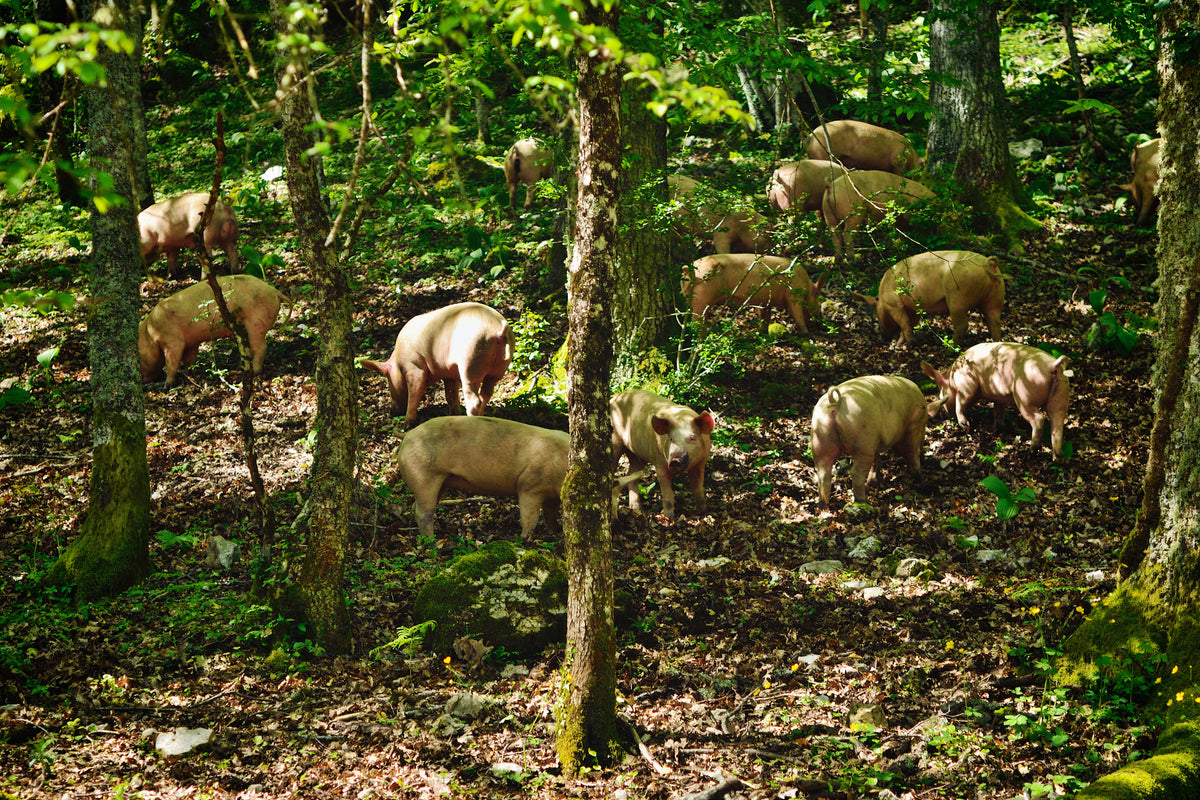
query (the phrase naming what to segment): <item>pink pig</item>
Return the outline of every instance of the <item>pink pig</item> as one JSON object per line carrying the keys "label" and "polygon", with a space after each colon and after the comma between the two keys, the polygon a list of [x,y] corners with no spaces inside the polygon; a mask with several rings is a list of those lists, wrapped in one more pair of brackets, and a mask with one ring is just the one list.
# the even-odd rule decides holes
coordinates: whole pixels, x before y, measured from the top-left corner
{"label": "pink pig", "polygon": [[[853,233],[869,219],[877,223],[883,220],[890,205],[905,206],[917,200],[935,196],[932,191],[918,183],[885,171],[867,170],[847,174],[834,180],[825,191],[822,202],[822,217],[833,233],[835,254],[839,261],[846,255],[850,261],[854,262]],[[897,222],[900,227],[907,226],[907,216],[901,212]]]}
{"label": "pink pig", "polygon": [[539,180],[553,177],[554,171],[553,156],[536,139],[526,138],[515,143],[506,154],[504,161],[504,171],[510,200],[509,207],[514,207],[518,184],[525,184],[525,197],[524,208],[531,208],[534,198],[534,187]]}
{"label": "pink pig", "polygon": [[387,377],[394,412],[406,409],[405,427],[412,429],[422,397],[431,383],[442,379],[450,414],[457,414],[460,407],[459,396],[460,386],[465,397],[467,414],[471,416],[482,415],[496,384],[505,374],[512,357],[515,344],[513,332],[499,311],[478,303],[469,302],[455,304],[414,317],[398,333],[391,358],[382,362],[363,360],[361,365]]}
{"label": "pink pig", "polygon": [[855,502],[865,502],[865,486],[876,481],[878,455],[892,449],[907,461],[911,475],[919,475],[921,450],[928,416],[924,395],[914,382],[899,376],[869,375],[849,380],[829,389],[814,406],[811,427],[811,447],[816,471],[820,506],[827,506],[831,492],[832,470],[839,457],[848,456],[852,459],[852,483]]}
{"label": "pink pig", "polygon": [[964,412],[981,399],[993,401],[994,424],[998,424],[1005,407],[1015,405],[1023,418],[1032,425],[1032,447],[1040,447],[1042,430],[1047,417],[1051,424],[1051,446],[1055,458],[1061,458],[1064,426],[1069,404],[1069,381],[1065,372],[1068,356],[1055,357],[1035,347],[1009,342],[986,342],[971,347],[960,355],[946,372],[939,372],[926,362],[922,362],[922,371],[936,382],[940,390],[940,399],[930,406],[930,414],[943,405],[956,416],[960,426],[970,429]]}
{"label": "pink pig", "polygon": [[[165,252],[168,263],[168,276],[173,275],[179,250],[183,248],[196,249],[194,233],[208,204],[209,193],[204,192],[180,195],[152,205],[138,213],[138,223],[142,257],[147,265],[152,264],[160,252]],[[236,243],[238,229],[236,220],[229,206],[218,197],[210,221],[203,234],[205,252],[211,255],[215,247],[220,246],[229,258],[231,273],[238,270],[238,257]]]}
{"label": "pink pig", "polygon": [[693,263],[690,275],[686,275],[680,287],[685,297],[690,297],[690,306],[695,316],[703,322],[708,308],[721,305],[739,308],[745,305],[761,308],[764,329],[768,326],[772,308],[788,309],[800,334],[809,336],[808,322],[821,316],[819,294],[825,283],[825,275],[814,285],[803,266],[791,263],[787,258],[749,254],[718,254],[701,258]]}
{"label": "pink pig", "polygon": [[[142,380],[153,380],[165,369],[167,387],[172,386],[180,366],[190,366],[194,361],[200,344],[215,339],[232,337],[232,332],[223,322],[210,285],[205,281],[193,285],[160,301],[140,323],[138,347]],[[254,375],[261,373],[266,347],[265,335],[277,319],[281,301],[287,301],[287,297],[270,285],[251,275],[237,275],[218,278],[230,313],[247,328]]]}
{"label": "pink pig", "polygon": [[715,251],[720,254],[734,252],[762,253],[770,250],[769,226],[765,218],[754,209],[741,209],[727,210],[713,206],[705,188],[695,180],[684,176],[671,175],[667,178],[677,227],[682,234],[701,239],[710,238]]}
{"label": "pink pig", "polygon": [[794,206],[801,211],[820,211],[825,190],[833,180],[847,173],[847,168],[829,161],[810,159],[784,163],[773,172],[768,192],[768,202],[771,208],[785,213]]}
{"label": "pink pig", "polygon": [[1131,153],[1131,167],[1134,174],[1132,181],[1118,187],[1131,193],[1134,205],[1139,211],[1135,224],[1139,227],[1145,225],[1158,204],[1158,199],[1154,193],[1159,179],[1162,138],[1157,138],[1139,144]]}
{"label": "pink pig", "polygon": [[[653,464],[663,497],[663,515],[670,519],[675,519],[675,493],[671,482],[682,473],[687,473],[692,494],[698,513],[703,516],[707,509],[704,491],[705,468],[711,449],[711,434],[715,426],[714,418],[707,411],[700,414],[650,391],[629,389],[613,397],[610,402],[613,430],[612,445],[615,462],[623,454],[628,457],[631,472],[642,470],[647,463]],[[635,483],[630,483],[628,494],[631,509],[640,511],[640,496]]]}
{"label": "pink pig", "polygon": [[542,428],[499,418],[454,416],[431,419],[405,434],[397,455],[401,476],[413,494],[419,532],[430,538],[434,533],[434,513],[445,487],[488,496],[517,496],[520,511],[521,537],[526,539],[536,525],[543,505],[557,509],[567,465],[570,442],[566,432]]}
{"label": "pink pig", "polygon": [[916,339],[913,330],[918,320],[918,310],[931,315],[949,315],[952,322],[954,343],[959,344],[967,331],[967,313],[975,308],[983,315],[993,341],[1000,338],[1000,317],[1005,297],[1005,286],[997,258],[959,250],[942,250],[923,253],[900,261],[885,272],[880,282],[878,299],[860,295],[868,304],[876,307],[881,340],[886,342],[901,333],[903,346],[908,346]]}
{"label": "pink pig", "polygon": [[924,160],[917,155],[904,135],[885,128],[854,120],[837,120],[816,127],[808,137],[805,147],[809,159],[820,160],[837,160],[847,168],[863,170],[881,170],[901,175],[923,165]]}

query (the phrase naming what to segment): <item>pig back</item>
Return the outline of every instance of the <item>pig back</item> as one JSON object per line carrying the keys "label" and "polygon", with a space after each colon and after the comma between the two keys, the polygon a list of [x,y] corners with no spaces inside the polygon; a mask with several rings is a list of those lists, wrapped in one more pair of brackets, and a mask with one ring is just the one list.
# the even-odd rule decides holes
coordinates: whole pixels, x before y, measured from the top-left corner
{"label": "pig back", "polygon": [[[229,331],[223,324],[210,284],[206,281],[201,281],[178,292],[159,302],[147,317],[147,327],[151,333],[164,328],[183,330],[192,328],[219,329],[213,336],[229,335]],[[234,317],[249,327],[261,328],[263,332],[272,326],[278,317],[282,296],[273,286],[251,275],[240,274],[218,278],[228,308]]]}
{"label": "pig back", "polygon": [[925,398],[919,387],[910,380],[901,376],[870,375],[857,377],[831,388],[821,399],[814,410],[814,435],[820,425],[824,429],[835,427],[843,452],[852,453],[882,452],[898,443],[914,424],[922,424],[925,416]]}
{"label": "pig back", "polygon": [[425,362],[427,370],[438,377],[455,376],[460,366],[494,366],[502,375],[512,357],[513,335],[506,320],[498,311],[480,303],[467,302],[450,305],[415,317],[406,324],[400,333],[398,347],[410,350],[409,359]]}
{"label": "pig back", "polygon": [[772,209],[779,211],[786,211],[799,201],[799,209],[806,211],[816,211],[820,209],[824,192],[831,181],[847,173],[846,167],[826,160],[805,159],[800,161],[784,163],[774,171],[768,193],[768,202]]}
{"label": "pig back", "polygon": [[860,211],[864,211],[875,221],[882,220],[885,207],[893,201],[902,206],[919,199],[934,197],[933,192],[919,183],[888,172],[876,170],[867,170],[849,173],[834,180],[826,190],[823,200],[823,210],[828,224],[832,226]]}
{"label": "pig back", "polygon": [[880,170],[898,174],[919,167],[923,162],[904,135],[889,129],[854,120],[836,120],[814,128],[806,141],[806,150],[809,160],[837,160],[847,168],[865,170]]}

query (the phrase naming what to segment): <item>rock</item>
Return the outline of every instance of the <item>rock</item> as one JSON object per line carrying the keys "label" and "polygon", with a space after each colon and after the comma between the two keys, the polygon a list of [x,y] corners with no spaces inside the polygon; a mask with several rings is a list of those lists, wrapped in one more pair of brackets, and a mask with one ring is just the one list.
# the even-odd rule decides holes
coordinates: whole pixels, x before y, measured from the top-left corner
{"label": "rock", "polygon": [[1084,578],[1088,583],[1097,584],[1103,582],[1105,579],[1105,574],[1103,570],[1095,570],[1085,573]]}
{"label": "rock", "polygon": [[155,749],[161,754],[168,757],[175,757],[184,755],[210,742],[213,730],[205,728],[191,729],[179,727],[170,731],[158,733],[155,743]]}
{"label": "rock", "polygon": [[885,590],[879,587],[869,587],[863,589],[862,594],[864,601],[871,601],[877,598],[885,596]]}
{"label": "rock", "polygon": [[936,573],[931,563],[927,560],[915,557],[908,557],[900,560],[896,567],[895,573],[895,577],[902,579],[913,578],[915,577],[929,579],[933,577]]}
{"label": "rock", "polygon": [[803,574],[827,574],[839,572],[843,569],[843,562],[833,559],[808,562],[800,566],[798,571]]}
{"label": "rock", "polygon": [[874,704],[855,704],[851,703],[848,719],[850,730],[861,730],[868,726],[878,729],[888,726],[886,716],[881,706]]}
{"label": "rock", "polygon": [[999,561],[1005,558],[1006,551],[994,549],[982,549],[975,552],[976,559],[979,563],[984,564]]}
{"label": "rock", "polygon": [[849,555],[850,558],[859,559],[865,559],[874,558],[878,553],[882,545],[879,539],[873,536],[867,536],[858,542]]}
{"label": "rock", "polygon": [[226,570],[231,569],[232,565],[237,562],[240,557],[240,545],[219,535],[208,536],[208,547],[205,565],[211,568],[220,567]]}
{"label": "rock", "polygon": [[446,703],[446,713],[462,720],[473,720],[482,715],[487,708],[489,701],[485,696],[471,692],[454,694]]}
{"label": "rock", "polygon": [[541,550],[522,549],[506,541],[498,541],[457,559],[427,582],[418,593],[414,605],[414,622],[433,620],[436,624],[425,636],[425,646],[438,655],[449,653],[455,641],[469,633],[471,638],[518,655],[534,655],[547,644],[565,639],[567,586],[565,564]]}
{"label": "rock", "polygon": [[1034,138],[1024,140],[1015,142],[1010,142],[1008,146],[1011,156],[1016,159],[1028,159],[1037,154],[1044,151],[1044,146],[1041,140]]}

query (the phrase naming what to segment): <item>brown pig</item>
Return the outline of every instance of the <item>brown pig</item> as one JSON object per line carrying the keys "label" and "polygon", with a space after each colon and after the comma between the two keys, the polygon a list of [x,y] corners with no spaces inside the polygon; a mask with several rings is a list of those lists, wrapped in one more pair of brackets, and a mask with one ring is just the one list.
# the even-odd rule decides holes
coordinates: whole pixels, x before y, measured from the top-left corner
{"label": "brown pig", "polygon": [[825,275],[814,285],[803,267],[782,257],[747,254],[718,254],[697,259],[681,285],[683,294],[690,298],[690,306],[695,316],[703,322],[709,307],[721,305],[740,308],[746,305],[760,307],[764,330],[769,323],[773,308],[788,309],[801,335],[809,336],[808,324],[811,319],[821,317],[819,294],[825,283]]}
{"label": "brown pig", "polygon": [[[232,333],[222,319],[209,283],[203,280],[160,301],[140,323],[138,346],[142,380],[152,380],[165,370],[166,386],[172,386],[180,365],[189,366],[194,362],[200,343],[215,339],[232,337]],[[276,322],[281,302],[289,299],[269,284],[249,274],[219,277],[219,283],[230,313],[247,328],[254,375],[261,373],[266,347],[265,334]]]}
{"label": "brown pig", "polygon": [[925,160],[918,156],[904,135],[885,128],[854,120],[838,120],[816,127],[806,140],[806,151],[809,159],[820,160],[835,160],[850,169],[887,171],[896,174],[902,174],[921,166]]}
{"label": "brown pig", "polygon": [[958,345],[967,331],[967,312],[975,308],[984,316],[992,340],[1000,339],[1000,318],[1005,296],[1005,283],[996,257],[986,257],[975,252],[956,250],[943,250],[922,253],[900,261],[885,272],[880,282],[878,299],[859,295],[877,310],[881,340],[886,342],[901,334],[903,346],[910,346],[915,338],[913,329],[918,319],[917,310],[931,315],[950,316],[953,328],[953,340]]}
{"label": "brown pig", "polygon": [[922,362],[922,370],[938,384],[941,398],[930,406],[931,414],[942,405],[957,417],[959,426],[970,429],[964,412],[981,399],[993,401],[994,424],[998,424],[1005,407],[1015,405],[1023,418],[1032,425],[1032,447],[1040,448],[1042,430],[1047,417],[1051,424],[1051,446],[1055,457],[1061,458],[1064,425],[1069,405],[1069,381],[1065,372],[1068,356],[1055,357],[1035,347],[1009,342],[986,342],[974,346],[962,353],[946,372],[939,372],[926,362]]}
{"label": "brown pig", "polygon": [[405,426],[412,429],[421,399],[431,383],[442,380],[450,413],[457,414],[460,408],[459,395],[460,387],[465,397],[467,415],[480,416],[492,396],[495,384],[503,377],[511,360],[515,343],[513,332],[501,314],[488,306],[472,302],[455,304],[414,317],[398,333],[393,353],[386,362],[363,360],[361,365],[387,377],[394,412],[406,411]]}
{"label": "brown pig", "polygon": [[517,496],[520,513],[522,539],[536,526],[543,505],[557,508],[567,465],[570,442],[568,433],[497,418],[456,416],[433,418],[404,435],[397,457],[401,476],[412,492],[419,531],[422,536],[432,537],[434,533],[434,513],[444,489],[451,488],[474,494],[493,496]]}
{"label": "brown pig", "polygon": [[[160,252],[167,254],[168,276],[173,275],[179,250],[183,248],[197,249],[194,233],[208,204],[209,193],[202,192],[181,195],[153,204],[139,213],[138,223],[142,257],[147,265],[152,264]],[[236,219],[228,205],[218,197],[209,223],[203,234],[205,252],[211,255],[215,247],[221,247],[229,259],[231,273],[238,270],[238,255],[236,245],[238,230]]]}
{"label": "brown pig", "polygon": [[773,172],[768,192],[768,203],[773,210],[786,212],[794,206],[801,211],[820,211],[825,188],[836,178],[846,174],[847,168],[829,161],[808,159],[783,164]]}
{"label": "brown pig", "polygon": [[667,178],[678,229],[682,234],[701,239],[710,238],[716,253],[744,252],[755,253],[765,252],[771,249],[767,220],[754,209],[738,209],[727,211],[717,208],[713,205],[706,189],[695,180],[684,176],[672,175]]}
{"label": "brown pig", "polygon": [[[714,418],[707,411],[700,414],[650,391],[629,389],[613,397],[610,402],[613,429],[612,440],[614,463],[623,454],[628,457],[631,472],[642,470],[648,462],[654,466],[663,499],[663,515],[670,519],[675,519],[675,493],[671,482],[686,471],[698,514],[703,515],[707,509],[704,491],[704,472],[711,449],[711,434],[715,426]],[[631,509],[640,511],[640,496],[635,483],[630,483],[628,494]]]}
{"label": "brown pig", "polygon": [[517,141],[508,151],[504,160],[504,172],[510,199],[509,208],[514,206],[518,184],[525,184],[525,197],[524,208],[530,208],[534,199],[534,187],[540,179],[553,177],[554,171],[553,155],[536,140],[531,137]]}
{"label": "brown pig", "polygon": [[852,379],[829,389],[814,406],[811,427],[811,447],[816,471],[820,506],[827,506],[831,491],[832,470],[839,457],[848,456],[852,459],[853,496],[856,502],[865,502],[865,484],[876,481],[878,456],[891,449],[906,459],[911,475],[919,475],[921,450],[928,416],[925,399],[919,387],[908,379],[898,376],[869,375]]}
{"label": "brown pig", "polygon": [[1131,167],[1134,174],[1131,182],[1118,187],[1132,194],[1133,203],[1138,212],[1135,225],[1139,227],[1145,225],[1158,204],[1158,199],[1155,194],[1155,189],[1159,179],[1161,138],[1156,138],[1137,145],[1131,154]]}
{"label": "brown pig", "polygon": [[[847,174],[834,180],[825,191],[822,203],[822,217],[833,233],[835,254],[839,260],[844,256],[854,262],[853,233],[868,219],[877,223],[883,219],[889,206],[894,203],[899,206],[905,206],[916,200],[935,196],[932,191],[918,183],[885,171],[867,170]],[[907,225],[907,215],[899,214],[898,224],[902,227]]]}

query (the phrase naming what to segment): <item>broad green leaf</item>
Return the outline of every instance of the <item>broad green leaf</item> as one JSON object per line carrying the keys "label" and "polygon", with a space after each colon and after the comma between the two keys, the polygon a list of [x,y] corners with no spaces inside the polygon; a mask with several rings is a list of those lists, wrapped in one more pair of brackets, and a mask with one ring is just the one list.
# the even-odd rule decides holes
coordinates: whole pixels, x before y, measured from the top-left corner
{"label": "broad green leaf", "polygon": [[997,475],[989,475],[980,481],[979,485],[990,491],[1002,500],[1011,501],[1012,497],[1009,487]]}

